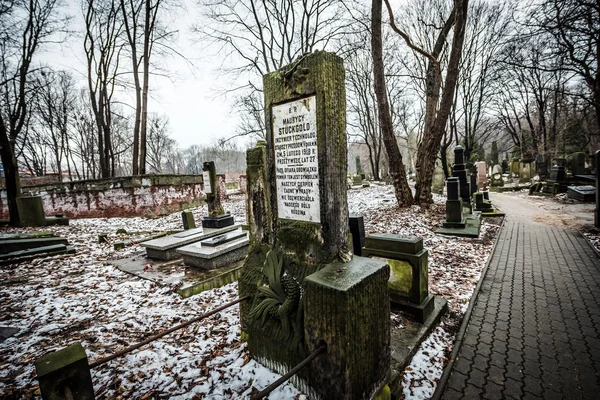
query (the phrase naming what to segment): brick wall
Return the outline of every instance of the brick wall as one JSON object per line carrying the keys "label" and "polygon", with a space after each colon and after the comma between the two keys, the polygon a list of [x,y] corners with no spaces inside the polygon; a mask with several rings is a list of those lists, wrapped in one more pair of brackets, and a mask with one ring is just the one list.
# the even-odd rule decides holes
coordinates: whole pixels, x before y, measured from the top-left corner
{"label": "brick wall", "polygon": [[[42,196],[45,212],[48,216],[60,213],[70,218],[154,216],[165,215],[189,207],[199,205],[205,198],[202,175],[147,175],[143,176],[80,181],[28,186],[23,186],[22,190],[24,195],[37,195]],[[3,189],[0,193],[0,219],[8,219],[6,193]]]}

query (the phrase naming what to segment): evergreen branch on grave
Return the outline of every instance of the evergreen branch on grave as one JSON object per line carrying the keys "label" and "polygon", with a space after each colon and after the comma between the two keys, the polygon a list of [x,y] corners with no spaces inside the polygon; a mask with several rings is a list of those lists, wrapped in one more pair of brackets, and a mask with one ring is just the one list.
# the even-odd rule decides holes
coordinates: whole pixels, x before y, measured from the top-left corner
{"label": "evergreen branch on grave", "polygon": [[262,271],[268,283],[264,283],[257,288],[255,306],[250,310],[249,317],[251,321],[259,322],[264,329],[269,329],[276,340],[284,342],[290,342],[293,349],[301,348],[303,335],[302,322],[302,315],[298,314],[302,312],[302,289],[299,283],[283,269],[283,254],[279,254],[272,248],[267,254]]}

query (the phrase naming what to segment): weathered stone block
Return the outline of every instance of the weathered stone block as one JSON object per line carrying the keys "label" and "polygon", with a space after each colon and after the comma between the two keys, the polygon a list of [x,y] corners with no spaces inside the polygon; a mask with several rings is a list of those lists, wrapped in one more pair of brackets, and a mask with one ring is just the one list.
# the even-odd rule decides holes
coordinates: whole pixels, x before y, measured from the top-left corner
{"label": "weathered stone block", "polygon": [[309,371],[310,393],[311,398],[330,399],[371,399],[388,383],[390,359],[390,331],[389,320],[390,306],[387,285],[389,277],[389,266],[383,261],[355,256],[349,263],[333,263],[305,278],[305,287],[304,328],[309,353],[324,343],[328,346],[326,353],[313,360]]}
{"label": "weathered stone block", "polygon": [[76,343],[66,348],[44,356],[35,361],[35,367],[43,400],[58,400],[67,399],[90,400],[94,399],[94,392],[87,357],[83,348],[80,343]]}
{"label": "weathered stone block", "polygon": [[46,226],[46,220],[41,196],[23,196],[16,199],[17,208],[21,226],[23,227]]}
{"label": "weathered stone block", "polygon": [[364,256],[384,258],[390,266],[390,277],[388,285],[390,292],[390,298],[393,309],[401,310],[413,315],[421,322],[425,320],[433,307],[432,297],[428,294],[428,251],[423,249],[422,238],[389,234],[368,235],[363,253]]}

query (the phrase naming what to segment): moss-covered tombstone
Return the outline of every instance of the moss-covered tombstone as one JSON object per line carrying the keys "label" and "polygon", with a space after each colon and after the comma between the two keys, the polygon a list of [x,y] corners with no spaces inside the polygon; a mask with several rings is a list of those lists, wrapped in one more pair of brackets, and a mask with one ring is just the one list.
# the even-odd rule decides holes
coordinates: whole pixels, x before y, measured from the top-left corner
{"label": "moss-covered tombstone", "polygon": [[[357,327],[376,322],[379,335],[366,335],[367,346],[363,342],[354,355],[363,360],[360,351],[377,351],[377,363],[367,366],[375,371],[369,380],[360,386],[365,395],[354,393],[352,387],[343,382],[336,383],[338,398],[366,398],[372,394],[367,392],[386,385],[389,372],[389,317],[375,322],[359,312],[355,318],[342,311],[348,304],[368,304],[370,296],[388,303],[386,280],[372,278],[389,275],[388,264],[369,262],[373,269],[371,274],[356,275],[352,288],[367,286],[364,291],[339,289],[340,308],[336,314],[324,315],[314,311],[320,309],[337,310],[335,304],[324,307],[318,303],[326,298],[316,294],[327,290],[328,284],[319,279],[312,285],[306,285],[308,277],[334,264],[343,266],[352,260],[348,219],[347,194],[346,108],[343,61],[333,53],[317,52],[300,57],[292,64],[263,77],[265,100],[266,141],[247,151],[247,214],[252,243],[239,282],[240,296],[250,295],[252,299],[240,305],[242,328],[252,356],[265,365],[283,374],[301,361],[322,342],[326,343],[332,338],[322,337],[306,325],[306,318],[328,318],[331,326],[349,326],[348,320]],[[330,395],[310,372],[310,365],[293,378],[294,384],[313,398],[326,398]],[[356,369],[345,349],[335,346],[318,358],[344,368],[331,376],[342,377],[344,372]],[[322,299],[307,305],[307,298]],[[353,265],[360,265],[359,259]]]}

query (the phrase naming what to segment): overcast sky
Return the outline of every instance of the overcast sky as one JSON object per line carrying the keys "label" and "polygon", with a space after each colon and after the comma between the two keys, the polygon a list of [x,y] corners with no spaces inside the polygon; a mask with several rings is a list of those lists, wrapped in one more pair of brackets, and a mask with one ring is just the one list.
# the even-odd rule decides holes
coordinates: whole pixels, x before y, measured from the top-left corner
{"label": "overcast sky", "polygon": [[[182,149],[194,144],[206,145],[213,143],[219,138],[231,136],[235,131],[237,117],[232,111],[230,100],[220,95],[223,86],[218,83],[223,80],[216,71],[220,62],[218,55],[210,55],[216,51],[204,50],[202,45],[192,41],[199,38],[190,33],[190,26],[201,18],[194,0],[181,0],[186,6],[186,10],[181,10],[178,17],[170,28],[179,30],[178,49],[194,64],[192,65],[176,55],[159,61],[164,69],[168,71],[168,77],[153,76],[150,81],[150,93],[152,98],[149,105],[149,112],[168,115],[170,123],[170,136],[177,141]],[[78,29],[79,33],[58,46],[50,48],[40,55],[39,61],[46,63],[54,69],[71,70],[80,81],[80,86],[86,88],[86,65],[83,44],[83,17],[81,11],[81,0],[66,0],[69,14],[75,17],[70,29]],[[133,91],[129,97],[120,97],[125,102],[134,105]]]}

